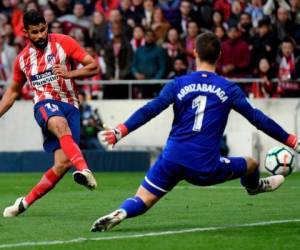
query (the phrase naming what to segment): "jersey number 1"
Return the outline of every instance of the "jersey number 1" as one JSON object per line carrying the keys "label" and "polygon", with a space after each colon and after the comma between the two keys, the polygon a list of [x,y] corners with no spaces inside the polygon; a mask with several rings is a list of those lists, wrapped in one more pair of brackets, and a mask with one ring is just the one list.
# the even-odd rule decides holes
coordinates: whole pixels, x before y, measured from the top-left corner
{"label": "jersey number 1", "polygon": [[203,120],[204,112],[206,105],[207,100],[207,96],[201,96],[201,95],[197,97],[193,100],[192,107],[193,109],[197,108],[195,114],[195,119],[193,127],[193,131],[195,131],[199,132],[201,129]]}

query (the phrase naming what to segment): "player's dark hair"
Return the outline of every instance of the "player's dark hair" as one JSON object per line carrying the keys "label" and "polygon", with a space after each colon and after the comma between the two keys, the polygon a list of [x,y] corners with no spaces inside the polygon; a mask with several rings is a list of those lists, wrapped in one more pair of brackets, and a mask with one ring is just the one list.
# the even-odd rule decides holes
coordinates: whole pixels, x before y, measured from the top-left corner
{"label": "player's dark hair", "polygon": [[37,25],[42,24],[40,23],[46,24],[46,21],[43,15],[39,12],[35,10],[31,10],[27,12],[26,12],[23,17],[23,21],[24,27],[27,31],[30,25]]}
{"label": "player's dark hair", "polygon": [[215,64],[220,54],[221,48],[221,44],[219,39],[214,33],[210,32],[206,32],[199,35],[198,36],[196,40],[196,51],[198,55],[200,60],[203,61],[207,62],[211,64]]}

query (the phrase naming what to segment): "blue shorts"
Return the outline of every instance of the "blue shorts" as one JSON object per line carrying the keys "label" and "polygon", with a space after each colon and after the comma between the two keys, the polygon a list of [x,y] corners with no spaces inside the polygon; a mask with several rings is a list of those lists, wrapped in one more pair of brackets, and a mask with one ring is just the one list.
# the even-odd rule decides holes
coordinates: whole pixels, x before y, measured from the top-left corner
{"label": "blue shorts", "polygon": [[158,197],[161,197],[172,189],[179,181],[184,180],[192,184],[200,186],[208,186],[224,182],[228,180],[236,179],[245,175],[247,171],[247,164],[245,158],[239,157],[235,157],[221,158],[216,167],[212,167],[213,171],[209,172],[201,172],[200,170],[188,168],[182,166],[175,163],[171,162],[160,156],[153,166],[150,168],[141,185],[150,192]]}
{"label": "blue shorts", "polygon": [[55,116],[65,117],[71,130],[74,141],[79,145],[80,135],[80,113],[78,109],[74,106],[70,104],[59,101],[48,99],[49,100],[44,100],[37,103],[34,107],[34,115],[37,122],[42,129],[44,140],[43,146],[45,151],[49,152],[53,152],[61,147],[58,139],[53,133],[49,131],[47,127],[47,123],[50,117]]}

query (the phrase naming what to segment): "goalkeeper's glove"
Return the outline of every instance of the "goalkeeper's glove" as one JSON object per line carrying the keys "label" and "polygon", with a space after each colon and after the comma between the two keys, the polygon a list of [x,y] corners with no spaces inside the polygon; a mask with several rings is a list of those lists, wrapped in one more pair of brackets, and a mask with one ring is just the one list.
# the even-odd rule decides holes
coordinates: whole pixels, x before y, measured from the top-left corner
{"label": "goalkeeper's glove", "polygon": [[298,153],[300,153],[300,142],[295,135],[289,135],[289,136],[286,142],[286,145],[292,148]]}
{"label": "goalkeeper's glove", "polygon": [[124,137],[128,134],[128,130],[126,126],[123,124],[119,124],[117,127],[113,128],[113,129],[103,124],[104,130],[100,132],[100,138],[103,143],[107,145],[111,145],[114,146],[120,139]]}

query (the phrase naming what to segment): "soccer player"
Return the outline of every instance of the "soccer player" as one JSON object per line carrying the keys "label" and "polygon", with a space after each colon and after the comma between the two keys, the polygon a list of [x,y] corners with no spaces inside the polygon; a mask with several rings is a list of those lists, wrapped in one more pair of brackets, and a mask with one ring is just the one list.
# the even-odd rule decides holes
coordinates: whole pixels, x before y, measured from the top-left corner
{"label": "soccer player", "polygon": [[[75,78],[88,77],[98,73],[98,67],[94,59],[83,50],[76,41],[67,36],[59,34],[48,34],[48,27],[44,18],[38,11],[30,11],[25,13],[23,18],[25,34],[28,40],[28,44],[20,53],[15,60],[13,78],[0,103],[0,118],[8,111],[20,94],[23,85],[27,81],[34,91],[34,115],[37,122],[41,128],[44,138],[44,149],[48,152],[54,152],[54,165],[43,176],[39,183],[24,197],[18,198],[13,205],[6,208],[3,213],[3,217],[11,217],[16,216],[23,212],[38,199],[50,191],[69,169],[72,165],[77,169],[73,174],[74,180],[92,190],[96,188],[97,183],[86,162],[78,146],[80,133],[80,118],[77,91],[74,81]],[[81,69],[71,70],[71,61],[77,61],[83,65]]]}
{"label": "soccer player", "polygon": [[260,111],[249,104],[245,96],[239,87],[233,83],[219,76],[215,72],[216,62],[220,55],[220,42],[215,34],[208,32],[198,36],[196,42],[196,57],[197,71],[193,73],[177,78],[164,86],[160,95],[135,112],[126,122],[113,129],[108,129],[102,132],[102,139],[107,143],[113,145],[126,135],[144,124],[164,110],[173,103],[174,117],[173,125],[164,150],[155,163],[150,169],[137,191],[135,196],[124,201],[120,208],[109,214],[96,220],[90,231],[107,231],[124,220],[143,214],[180,181],[185,180],[194,185],[205,186],[213,185],[241,177],[241,183],[245,188],[249,195],[253,195],[276,190],[284,181],[283,175],[277,175],[265,178],[260,178],[257,161],[249,157],[235,157],[221,158],[219,151],[219,145],[226,125],[229,113],[233,109],[238,112],[259,129],[275,139],[295,149],[298,153],[300,149],[296,136],[288,134],[276,123]]}

